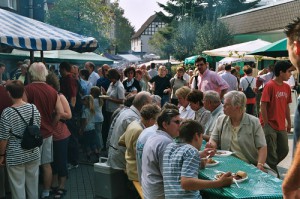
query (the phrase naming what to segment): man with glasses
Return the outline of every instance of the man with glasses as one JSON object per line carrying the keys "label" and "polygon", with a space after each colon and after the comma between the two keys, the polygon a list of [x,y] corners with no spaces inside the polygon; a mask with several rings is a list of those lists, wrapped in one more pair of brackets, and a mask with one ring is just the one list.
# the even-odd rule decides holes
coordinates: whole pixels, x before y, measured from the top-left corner
{"label": "man with glasses", "polygon": [[213,90],[219,93],[221,98],[222,99],[224,95],[227,91],[229,87],[229,86],[226,81],[221,78],[216,72],[209,70],[208,65],[205,58],[199,56],[195,61],[195,65],[198,69],[199,73],[198,78],[194,78],[190,88],[194,89],[199,88],[197,89],[203,92],[211,90]]}
{"label": "man with glasses", "polygon": [[[284,198],[300,198],[300,180],[299,176],[300,172],[299,167],[300,169],[300,146],[298,143],[297,149],[295,146],[299,139],[300,135],[300,104],[298,99],[298,104],[296,112],[295,110],[294,125],[294,160],[283,182],[282,186],[283,190]],[[287,47],[289,54],[289,58],[293,65],[300,71],[300,19],[298,16],[293,22],[286,26],[285,31],[287,38]]]}
{"label": "man with glasses", "polygon": [[153,136],[149,138],[145,144],[143,149],[142,162],[142,173],[141,178],[143,190],[143,194],[145,199],[161,199],[165,198],[164,194],[163,175],[162,177],[163,169],[163,156],[166,148],[168,144],[172,143],[173,139],[179,135],[179,129],[181,121],[178,110],[173,109],[164,109],[157,119],[158,129]]}

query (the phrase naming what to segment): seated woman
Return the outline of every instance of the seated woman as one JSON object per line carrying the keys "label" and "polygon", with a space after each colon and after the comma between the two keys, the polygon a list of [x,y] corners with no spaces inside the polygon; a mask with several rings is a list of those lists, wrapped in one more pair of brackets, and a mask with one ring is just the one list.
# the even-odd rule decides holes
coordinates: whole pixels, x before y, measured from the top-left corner
{"label": "seated woman", "polygon": [[195,111],[191,109],[189,101],[187,99],[188,94],[192,91],[191,90],[189,87],[185,86],[182,87],[176,90],[175,94],[177,97],[178,101],[180,105],[179,111],[180,115],[180,118],[185,119],[194,119],[195,117]]}
{"label": "seated woman", "polygon": [[125,95],[129,95],[127,94],[131,93],[135,94],[141,91],[141,87],[140,86],[139,81],[134,78],[136,76],[136,72],[134,67],[128,67],[130,68],[126,68],[124,72],[125,77],[127,77],[127,79],[123,81],[123,85],[125,89]]}
{"label": "seated woman", "polygon": [[[194,111],[195,111],[195,117],[191,119],[193,119],[199,122],[202,126],[203,127],[205,127],[205,125],[208,121],[211,116],[211,115],[210,111],[209,111],[204,108],[203,99],[203,92],[202,92],[198,90],[194,90],[190,92],[187,97],[187,100],[190,104],[191,109]],[[203,136],[205,136],[204,134]]]}
{"label": "seated woman", "polygon": [[211,135],[209,142],[206,147],[218,148],[224,150],[229,150],[235,153],[235,154],[239,159],[257,166],[257,168],[264,171],[263,167],[265,163],[267,155],[267,146],[263,130],[260,124],[259,119],[249,114],[245,113],[246,101],[246,97],[244,93],[239,91],[231,91],[224,95],[224,115],[220,116],[216,121],[216,125]]}

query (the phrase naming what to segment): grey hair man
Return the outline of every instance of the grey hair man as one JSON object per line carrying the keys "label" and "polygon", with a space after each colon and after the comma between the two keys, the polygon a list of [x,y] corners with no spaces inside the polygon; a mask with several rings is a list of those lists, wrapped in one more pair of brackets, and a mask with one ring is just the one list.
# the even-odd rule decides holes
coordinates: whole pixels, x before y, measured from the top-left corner
{"label": "grey hair man", "polygon": [[50,188],[52,181],[52,171],[50,163],[53,161],[52,148],[52,135],[54,130],[53,127],[59,120],[64,111],[59,97],[58,96],[57,91],[47,84],[45,83],[48,72],[45,66],[42,62],[37,62],[39,63],[34,63],[30,66],[29,71],[31,78],[32,83],[26,86],[23,98],[26,102],[30,103],[35,104],[41,115],[42,120],[41,125],[41,133],[43,137],[43,144],[41,148],[41,163],[43,171],[43,191],[40,198],[45,198],[49,196]]}
{"label": "grey hair man", "polygon": [[133,101],[133,105],[128,109],[125,111],[120,112],[120,113],[117,119],[116,117],[116,121],[110,129],[112,132],[111,137],[109,141],[108,162],[108,165],[115,169],[119,169],[123,170],[126,168],[126,164],[125,155],[126,148],[122,146],[119,146],[118,143],[120,138],[126,130],[129,124],[133,121],[140,121],[141,118],[140,111],[144,105],[148,104],[152,102],[151,96],[149,92],[148,92],[143,91],[138,93],[135,97]]}
{"label": "grey hair man", "polygon": [[216,122],[216,120],[219,116],[224,114],[223,110],[223,106],[221,102],[220,96],[218,92],[214,91],[210,90],[212,91],[208,91],[204,92],[204,97],[203,101],[204,107],[205,109],[210,111],[211,112],[211,116],[207,123],[205,127],[205,132],[203,136],[203,139],[207,141],[209,141],[210,136],[215,126]]}

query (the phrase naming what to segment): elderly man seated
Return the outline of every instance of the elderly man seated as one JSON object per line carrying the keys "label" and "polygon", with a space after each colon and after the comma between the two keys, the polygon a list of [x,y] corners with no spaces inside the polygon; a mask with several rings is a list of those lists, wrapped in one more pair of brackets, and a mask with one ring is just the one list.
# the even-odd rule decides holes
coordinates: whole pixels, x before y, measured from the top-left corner
{"label": "elderly man seated", "polygon": [[238,158],[244,161],[252,164],[257,166],[257,168],[264,171],[264,165],[266,160],[267,154],[267,146],[263,130],[259,122],[258,118],[255,117],[246,113],[245,114],[246,98],[245,94],[239,91],[231,91],[224,95],[225,100],[224,103],[224,115],[220,116],[216,121],[216,125],[212,133],[207,147],[219,148],[220,149],[233,151]]}

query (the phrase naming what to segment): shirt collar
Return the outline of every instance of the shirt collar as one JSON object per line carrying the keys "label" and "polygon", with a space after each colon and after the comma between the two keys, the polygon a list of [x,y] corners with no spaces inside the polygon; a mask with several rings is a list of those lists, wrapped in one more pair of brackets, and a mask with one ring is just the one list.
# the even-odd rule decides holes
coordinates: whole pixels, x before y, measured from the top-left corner
{"label": "shirt collar", "polygon": [[223,108],[222,102],[215,110],[211,112],[212,116],[216,115],[216,114],[222,110],[220,109],[224,109]]}

